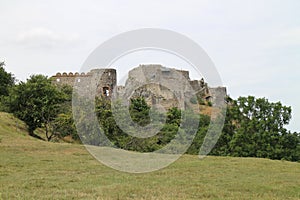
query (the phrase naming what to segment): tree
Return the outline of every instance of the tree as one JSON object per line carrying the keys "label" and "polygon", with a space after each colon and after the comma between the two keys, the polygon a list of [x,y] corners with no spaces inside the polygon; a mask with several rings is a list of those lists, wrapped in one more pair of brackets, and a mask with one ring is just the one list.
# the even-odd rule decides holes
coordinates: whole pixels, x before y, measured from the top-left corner
{"label": "tree", "polygon": [[67,136],[71,136],[73,140],[79,141],[80,139],[77,133],[75,124],[73,118],[72,113],[61,113],[53,120],[52,124],[53,130],[53,134],[57,135],[58,137],[63,138]]}
{"label": "tree", "polygon": [[60,85],[56,87],[58,87],[59,91],[63,93],[64,101],[60,103],[58,116],[51,122],[51,126],[53,134],[54,135],[59,138],[63,138],[67,136],[71,136],[72,139],[78,142],[80,139],[76,129],[75,123],[73,118],[72,109],[72,100],[73,90],[72,86],[66,85]]}
{"label": "tree", "polygon": [[274,103],[269,102],[266,98],[260,98],[256,99],[253,95],[248,97],[241,97],[236,100],[235,104],[238,110],[236,110],[237,112],[239,127],[236,133],[233,137],[231,143],[231,147],[233,155],[275,158],[274,153],[280,137],[287,131],[283,126],[288,124],[291,118],[291,108],[289,107],[283,106],[280,102]]}
{"label": "tree", "polygon": [[299,134],[288,131],[285,127],[289,122],[291,118],[291,107],[285,106],[278,102],[274,103],[269,101],[265,98],[256,98],[252,96],[240,97],[236,100],[232,101],[228,107],[223,132],[211,154],[216,155],[243,156],[241,157],[261,157],[275,159],[283,159],[295,161],[299,159]]}
{"label": "tree", "polygon": [[53,131],[51,129],[51,123],[60,112],[60,105],[65,99],[65,95],[55,86],[51,82],[46,76],[40,75],[34,75],[29,78],[26,83],[22,82],[12,89],[10,96],[10,111],[17,117],[22,120],[27,124],[29,133],[34,136],[34,129],[44,126],[45,130],[45,134],[48,141],[50,141],[53,135]]}
{"label": "tree", "polygon": [[8,100],[9,90],[13,87],[15,83],[15,79],[13,75],[10,73],[6,72],[4,68],[5,64],[4,62],[0,62],[0,111],[8,112]]}
{"label": "tree", "polygon": [[[134,122],[140,126],[145,126],[150,123],[154,125],[164,119],[164,113],[160,113],[159,111],[154,109],[150,111],[150,106],[146,104],[145,98],[139,97],[130,99],[130,103],[129,107],[123,104],[119,101],[114,102],[113,105],[109,104],[112,103],[105,98],[100,98],[96,99],[96,111],[100,126],[102,130],[107,137],[110,141],[112,143],[119,148],[136,151],[143,152],[152,152],[159,149],[163,147],[167,144],[173,139],[177,132],[180,124],[181,111],[176,108],[170,108],[166,114],[166,121],[160,131],[155,135],[151,137],[145,138],[141,138],[130,135],[130,131],[136,131],[134,127]],[[127,109],[129,109],[129,113],[131,118],[133,122],[128,121],[126,113]],[[97,145],[101,143],[94,142],[88,144]],[[116,113],[112,114],[112,106]],[[101,138],[93,140],[93,136],[89,137],[94,141]],[[122,129],[122,127],[126,127],[126,130]],[[151,119],[150,117],[150,113],[151,111]],[[79,123],[77,126],[81,126]],[[118,123],[115,121],[118,120]]]}
{"label": "tree", "polygon": [[150,123],[150,118],[149,114],[150,108],[143,97],[139,97],[135,98],[130,98],[131,102],[129,108],[129,110],[132,120],[141,126],[144,126]]}
{"label": "tree", "polygon": [[9,88],[13,86],[15,82],[15,80],[14,76],[10,73],[6,72],[4,68],[5,64],[4,62],[0,62],[0,84],[1,82],[0,87],[0,96],[8,96],[9,92]]}

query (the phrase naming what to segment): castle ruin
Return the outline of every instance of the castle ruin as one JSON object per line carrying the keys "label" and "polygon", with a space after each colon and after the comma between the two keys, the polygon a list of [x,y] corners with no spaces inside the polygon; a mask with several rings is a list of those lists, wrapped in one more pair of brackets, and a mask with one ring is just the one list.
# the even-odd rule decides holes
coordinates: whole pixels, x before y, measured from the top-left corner
{"label": "castle ruin", "polygon": [[58,85],[69,85],[73,87],[79,84],[85,85],[82,92],[85,93],[90,90],[92,91],[96,91],[96,96],[100,96],[110,98],[114,95],[124,97],[127,99],[139,96],[143,96],[150,105],[157,104],[157,103],[162,104],[166,107],[178,106],[176,103],[178,99],[182,99],[196,94],[198,100],[220,104],[224,103],[224,98],[226,95],[226,88],[224,87],[210,88],[203,78],[199,80],[190,80],[189,71],[175,69],[164,67],[160,65],[139,65],[139,66],[129,71],[125,86],[117,86],[117,73],[115,69],[94,69],[87,73],[58,73],[54,76],[51,77],[53,84]]}

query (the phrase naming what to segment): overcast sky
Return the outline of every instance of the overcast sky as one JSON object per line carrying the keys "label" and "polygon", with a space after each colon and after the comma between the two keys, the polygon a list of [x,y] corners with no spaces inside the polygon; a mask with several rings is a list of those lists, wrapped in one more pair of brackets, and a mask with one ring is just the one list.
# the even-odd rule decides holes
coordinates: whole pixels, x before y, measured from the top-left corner
{"label": "overcast sky", "polygon": [[[294,131],[300,131],[300,107],[299,103],[300,69],[300,1],[295,0],[275,1],[252,0],[200,1],[178,1],[174,0],[166,1],[143,1],[139,0],[133,1],[41,1],[27,0],[29,1],[4,0],[0,2],[0,61],[6,61],[6,70],[11,72],[20,80],[25,80],[32,74],[41,73],[50,76],[58,72],[71,72],[79,71],[81,66],[90,53],[103,42],[120,33],[141,28],[159,28],[172,30],[185,35],[199,44],[207,53],[214,62],[229,93],[234,98],[240,96],[253,95],[267,98],[271,101],[280,101],[286,105],[292,106],[293,112],[293,118],[289,128]],[[158,58],[154,62],[160,62]]]}

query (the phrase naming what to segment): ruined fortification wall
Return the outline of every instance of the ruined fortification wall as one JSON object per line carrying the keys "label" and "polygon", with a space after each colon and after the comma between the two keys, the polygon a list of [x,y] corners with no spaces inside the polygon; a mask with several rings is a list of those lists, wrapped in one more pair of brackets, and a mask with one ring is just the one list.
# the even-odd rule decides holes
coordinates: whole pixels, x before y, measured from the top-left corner
{"label": "ruined fortification wall", "polygon": [[220,106],[225,104],[225,99],[223,98],[227,96],[227,92],[226,87],[218,87],[214,88],[209,88],[210,99],[208,99],[216,105],[220,105]]}
{"label": "ruined fortification wall", "polygon": [[205,99],[205,97],[210,96],[209,90],[207,84],[203,79],[199,80],[190,80],[189,72],[184,70],[179,70],[171,68],[167,68],[160,65],[141,65],[133,69],[128,73],[128,78],[124,88],[118,88],[119,95],[121,92],[124,98],[127,99],[134,97],[143,96],[149,105],[157,104],[158,103],[166,108],[174,107],[178,107],[178,103],[191,98],[195,95],[199,98]]}
{"label": "ruined fortification wall", "polygon": [[116,70],[114,69],[94,69],[87,73],[71,73],[73,72],[68,73],[64,72],[65,73],[58,73],[54,76],[51,77],[52,81],[52,83],[59,86],[64,85],[68,85],[74,87],[74,85],[79,86],[82,91],[80,92],[85,92],[90,90],[96,90],[97,97],[98,96],[109,96],[111,95],[113,90],[116,86],[117,77]]}
{"label": "ruined fortification wall", "polygon": [[73,72],[68,73],[64,72],[65,73],[58,73],[54,76],[51,77],[52,81],[53,84],[58,85],[68,85],[73,86],[76,78],[84,78],[88,76],[84,73],[79,74],[78,72],[76,73],[71,73]]}
{"label": "ruined fortification wall", "polygon": [[94,69],[90,71],[91,75],[92,80],[91,81],[96,88],[97,94],[101,94],[103,96],[111,96],[113,91],[116,86],[117,82],[117,77],[116,70],[114,69]]}
{"label": "ruined fortification wall", "polygon": [[84,95],[88,94],[90,92],[96,92],[96,96],[103,96],[110,97],[115,91],[117,95],[127,98],[138,96],[144,96],[149,104],[154,104],[158,103],[167,105],[165,107],[175,106],[177,100],[183,99],[194,95],[204,100],[219,104],[224,102],[224,97],[227,93],[225,87],[209,88],[204,79],[198,80],[190,80],[189,71],[175,69],[164,67],[161,65],[141,65],[128,72],[128,78],[124,86],[117,86],[117,73],[115,69],[94,69],[87,73],[58,73],[54,76],[51,77],[53,84],[58,85],[69,85],[73,87],[80,88],[78,92]]}

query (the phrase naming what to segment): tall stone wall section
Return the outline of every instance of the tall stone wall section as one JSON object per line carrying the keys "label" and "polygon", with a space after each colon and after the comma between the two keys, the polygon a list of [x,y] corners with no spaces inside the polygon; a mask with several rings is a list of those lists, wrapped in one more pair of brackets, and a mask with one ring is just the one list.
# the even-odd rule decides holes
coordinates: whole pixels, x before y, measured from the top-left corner
{"label": "tall stone wall section", "polygon": [[209,88],[209,95],[210,93],[209,99],[210,97],[209,101],[210,101],[216,105],[222,106],[223,105],[226,103],[224,97],[228,96],[227,95],[227,92],[226,87],[217,87],[215,88]]}
{"label": "tall stone wall section", "polygon": [[54,76],[51,77],[52,81],[52,83],[58,86],[67,85],[73,87],[75,86],[80,88],[80,93],[86,93],[90,91],[95,90],[96,92],[96,96],[104,96],[109,97],[111,96],[113,91],[116,86],[117,77],[116,70],[114,69],[94,69],[87,73],[71,73],[73,72],[68,73],[64,72],[65,73],[58,73]]}
{"label": "tall stone wall section", "polygon": [[197,80],[190,80],[189,71],[173,69],[174,68],[167,68],[160,65],[141,65],[133,69],[128,73],[128,78],[126,82],[124,87],[118,89],[119,94],[122,93],[122,96],[128,99],[132,97],[142,96],[146,99],[147,103],[151,105],[159,103],[160,104],[167,108],[175,106],[178,107],[178,101],[191,98],[195,95],[198,99],[202,99],[207,101],[211,101],[216,100],[212,97],[217,91],[212,88],[213,94],[211,94],[210,90],[204,80],[205,79]]}

